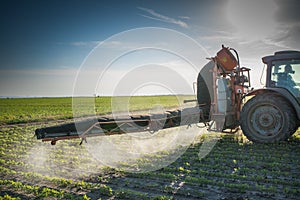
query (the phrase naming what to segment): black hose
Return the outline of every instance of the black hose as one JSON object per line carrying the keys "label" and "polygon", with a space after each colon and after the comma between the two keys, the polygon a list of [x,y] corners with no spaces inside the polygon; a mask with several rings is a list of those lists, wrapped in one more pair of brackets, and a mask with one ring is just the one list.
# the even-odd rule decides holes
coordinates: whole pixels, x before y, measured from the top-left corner
{"label": "black hose", "polygon": [[238,53],[235,49],[231,48],[228,49],[231,50],[235,52],[237,58],[238,66],[238,71],[240,71],[240,62]]}

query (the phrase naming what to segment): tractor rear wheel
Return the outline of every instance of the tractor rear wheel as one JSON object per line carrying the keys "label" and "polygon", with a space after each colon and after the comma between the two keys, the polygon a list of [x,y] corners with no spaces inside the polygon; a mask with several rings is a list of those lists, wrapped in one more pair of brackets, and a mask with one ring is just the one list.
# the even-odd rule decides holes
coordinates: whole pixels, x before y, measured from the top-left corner
{"label": "tractor rear wheel", "polygon": [[295,132],[296,128],[296,116],[295,112],[293,108],[287,100],[281,96],[271,93],[266,94],[261,94],[257,95],[249,100],[243,107],[241,114],[241,127],[245,136],[250,140],[254,142],[265,143],[270,143],[285,140]]}

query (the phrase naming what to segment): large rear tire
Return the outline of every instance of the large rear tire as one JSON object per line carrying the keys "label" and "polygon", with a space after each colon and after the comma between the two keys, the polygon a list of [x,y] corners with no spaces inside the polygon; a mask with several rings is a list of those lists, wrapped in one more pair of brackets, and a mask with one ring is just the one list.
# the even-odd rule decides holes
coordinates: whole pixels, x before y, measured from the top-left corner
{"label": "large rear tire", "polygon": [[297,127],[296,122],[296,115],[294,110],[290,103],[284,98],[276,94],[270,93],[265,94],[261,94],[257,95],[249,100],[243,107],[241,114],[241,127],[245,136],[250,140],[254,142],[265,143],[270,143],[285,140],[294,133]]}

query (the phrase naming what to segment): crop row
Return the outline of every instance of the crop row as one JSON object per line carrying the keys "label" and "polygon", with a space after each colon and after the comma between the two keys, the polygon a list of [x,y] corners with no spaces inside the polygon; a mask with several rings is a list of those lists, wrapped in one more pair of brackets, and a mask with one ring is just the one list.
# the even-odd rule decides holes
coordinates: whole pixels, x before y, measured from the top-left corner
{"label": "crop row", "polygon": [[24,193],[28,195],[32,195],[36,198],[47,198],[52,197],[62,199],[62,198],[67,199],[75,199],[73,200],[80,199],[90,199],[85,195],[81,196],[75,195],[71,193],[66,193],[65,191],[61,190],[54,189],[47,187],[43,187],[32,185],[22,183],[22,182],[10,180],[0,180],[0,187],[5,187],[6,190],[14,190],[19,192],[22,194]]}
{"label": "crop row", "polygon": [[[4,179],[0,180],[0,188],[8,190],[12,189],[18,191],[22,193],[31,194],[35,196],[35,198],[54,197],[58,198],[73,199],[89,199],[87,195],[81,196],[81,197],[72,193],[71,191],[77,191],[86,192],[91,191],[99,193],[99,195],[104,196],[114,196],[118,198],[122,198],[149,199],[147,193],[140,192],[127,189],[120,189],[112,190],[112,188],[104,184],[96,183],[90,183],[83,181],[76,181],[59,178],[49,177],[37,174],[27,172],[21,173],[12,170],[6,169],[5,170],[6,173],[17,174],[19,178],[26,182],[34,179],[36,183],[42,183],[43,186],[37,185],[27,184],[17,181],[10,180]],[[53,188],[45,187],[45,180],[53,184],[58,188]],[[152,199],[171,199],[166,196],[162,195],[153,197]],[[4,168],[0,168],[0,173],[4,171]]]}
{"label": "crop row", "polygon": [[[93,160],[85,146],[79,146],[77,141],[61,141],[55,146],[37,141],[33,137],[32,131],[41,125],[29,125],[24,128],[20,126],[11,126],[1,127],[0,141],[3,145],[0,149],[0,162],[1,190],[8,191],[15,191],[16,195],[20,193],[38,198],[49,196],[57,198],[76,198],[76,194],[83,198],[95,197],[109,198],[148,199],[193,198],[209,198],[226,197],[223,193],[240,194],[245,197],[255,193],[257,198],[262,194],[283,198],[295,198],[300,194],[299,163],[299,146],[300,142],[298,134],[290,141],[274,144],[254,144],[237,140],[235,135],[223,135],[208,156],[200,160],[198,154],[201,143],[196,143],[172,164],[156,171],[144,173],[128,173],[123,170],[112,170],[101,166]],[[162,162],[166,156],[172,156],[174,152],[163,151],[154,155],[147,155],[129,163],[122,163],[124,167],[133,168],[144,164]]]}

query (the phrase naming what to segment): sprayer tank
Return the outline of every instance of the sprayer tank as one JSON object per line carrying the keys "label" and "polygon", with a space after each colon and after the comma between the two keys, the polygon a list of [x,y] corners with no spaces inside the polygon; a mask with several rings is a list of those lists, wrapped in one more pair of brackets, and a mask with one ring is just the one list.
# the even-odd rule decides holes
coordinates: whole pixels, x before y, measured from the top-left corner
{"label": "sprayer tank", "polygon": [[230,111],[231,111],[231,92],[230,81],[229,79],[221,78],[219,79],[217,79],[217,93],[218,111],[225,114]]}

